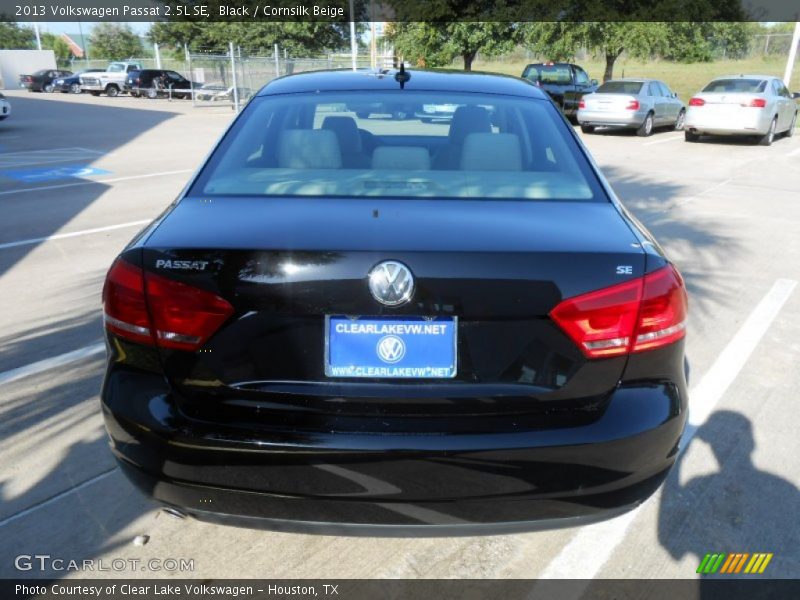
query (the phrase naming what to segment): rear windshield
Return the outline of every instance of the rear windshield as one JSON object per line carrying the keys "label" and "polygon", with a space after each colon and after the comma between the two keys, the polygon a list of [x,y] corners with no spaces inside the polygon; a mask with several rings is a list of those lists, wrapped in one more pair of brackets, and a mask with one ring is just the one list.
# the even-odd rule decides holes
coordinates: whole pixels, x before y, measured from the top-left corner
{"label": "rear windshield", "polygon": [[730,93],[762,93],[766,88],[766,80],[754,79],[745,79],[738,78],[734,79],[721,79],[713,81],[706,86],[702,91],[704,92],[717,93],[725,92]]}
{"label": "rear windshield", "polygon": [[638,95],[642,87],[643,83],[641,82],[619,81],[610,81],[603,84],[597,89],[597,93],[619,94]]}
{"label": "rear windshield", "polygon": [[594,200],[606,200],[588,164],[559,115],[550,103],[526,98],[469,94],[399,91],[302,94],[260,97],[252,101],[211,157],[190,192],[195,195],[245,195],[299,197],[357,197]]}
{"label": "rear windshield", "polygon": [[525,70],[523,77],[531,81],[538,81],[542,83],[561,84],[568,84],[572,83],[572,75],[569,65],[529,65]]}

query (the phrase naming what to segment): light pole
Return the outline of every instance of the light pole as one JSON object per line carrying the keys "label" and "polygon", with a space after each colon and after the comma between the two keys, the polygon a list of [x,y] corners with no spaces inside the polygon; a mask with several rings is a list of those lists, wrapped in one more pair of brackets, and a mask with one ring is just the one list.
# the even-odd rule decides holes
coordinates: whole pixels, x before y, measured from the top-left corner
{"label": "light pole", "polygon": [[793,69],[796,57],[798,46],[800,43],[800,22],[796,22],[786,67],[783,79],[784,84],[788,88],[790,84]]}
{"label": "light pole", "polygon": [[41,52],[42,48],[39,29],[38,22],[33,23],[34,27],[35,35],[38,50]]}
{"label": "light pole", "polygon": [[352,68],[354,71],[357,70],[357,52],[356,37],[355,24],[354,5],[353,0],[349,0],[350,22],[350,32],[351,50]]}

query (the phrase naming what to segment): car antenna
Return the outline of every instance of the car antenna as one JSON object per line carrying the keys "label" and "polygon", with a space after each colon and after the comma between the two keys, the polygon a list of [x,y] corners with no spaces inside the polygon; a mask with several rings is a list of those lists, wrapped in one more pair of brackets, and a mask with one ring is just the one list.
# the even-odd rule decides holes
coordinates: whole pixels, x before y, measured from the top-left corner
{"label": "car antenna", "polygon": [[395,75],[395,79],[400,85],[400,90],[404,89],[405,83],[411,79],[411,75],[405,71],[404,61],[400,63],[399,71]]}

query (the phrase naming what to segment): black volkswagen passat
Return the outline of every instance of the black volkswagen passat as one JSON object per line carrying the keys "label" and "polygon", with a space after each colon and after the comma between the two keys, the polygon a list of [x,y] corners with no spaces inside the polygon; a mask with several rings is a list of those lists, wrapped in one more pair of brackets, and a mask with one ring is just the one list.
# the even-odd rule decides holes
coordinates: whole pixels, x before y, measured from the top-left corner
{"label": "black volkswagen passat", "polygon": [[[103,292],[109,358],[101,399],[112,448],[127,476],[156,500],[197,518],[261,527],[337,531],[459,533],[488,524],[493,531],[563,525],[615,515],[643,501],[658,487],[673,464],[686,418],[687,397],[683,356],[687,302],[682,278],[648,232],[626,212],[568,124],[542,90],[517,78],[461,73],[339,71],[303,74],[272,81],[247,105],[178,199],[127,246],[110,268]],[[450,123],[390,119],[391,107],[398,105],[456,104]],[[349,109],[367,101],[379,108],[360,119]]]}

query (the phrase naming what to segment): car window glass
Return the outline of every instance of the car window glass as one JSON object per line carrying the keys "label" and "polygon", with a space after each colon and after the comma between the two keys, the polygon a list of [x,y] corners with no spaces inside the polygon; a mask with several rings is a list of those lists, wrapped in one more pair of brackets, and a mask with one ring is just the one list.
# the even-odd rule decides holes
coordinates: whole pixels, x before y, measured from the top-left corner
{"label": "car window glass", "polygon": [[327,93],[256,98],[216,151],[194,188],[203,195],[255,195],[284,196],[514,199],[561,200],[601,200],[605,199],[575,143],[549,103],[499,96],[437,92],[407,92],[399,102],[397,93],[386,92],[356,93]]}
{"label": "car window glass", "polygon": [[575,68],[575,76],[576,84],[583,85],[589,85],[589,78],[587,74],[583,69],[579,68]]}
{"label": "car window glass", "polygon": [[702,91],[709,93],[760,93],[765,91],[767,84],[767,80],[736,78],[722,79],[711,81]]}
{"label": "car window glass", "polygon": [[545,84],[570,84],[572,81],[572,74],[569,65],[531,65],[525,70],[524,78],[534,82],[538,81]]}
{"label": "car window glass", "polygon": [[667,97],[671,97],[672,93],[668,86],[662,82],[657,82],[657,84],[660,90],[662,96]]}

